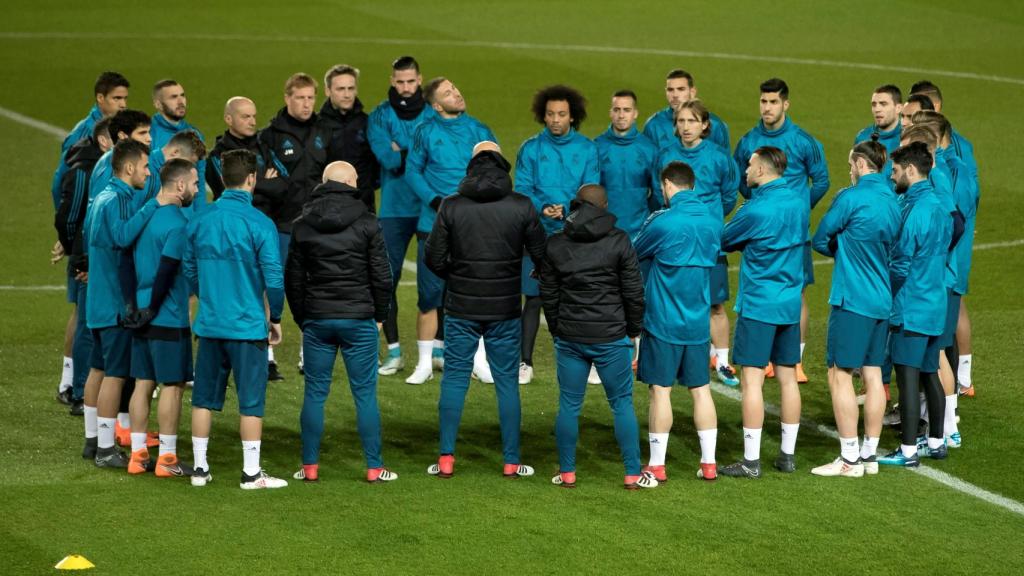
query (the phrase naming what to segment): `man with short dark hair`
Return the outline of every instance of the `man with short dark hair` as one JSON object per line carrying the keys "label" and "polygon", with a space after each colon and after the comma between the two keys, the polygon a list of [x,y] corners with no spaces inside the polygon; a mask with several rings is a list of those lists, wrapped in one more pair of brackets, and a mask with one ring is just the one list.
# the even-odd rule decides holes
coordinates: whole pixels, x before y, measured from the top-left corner
{"label": "man with short dark hair", "polygon": [[890,316],[892,357],[899,389],[902,426],[900,447],[878,460],[879,464],[913,467],[919,466],[916,423],[920,415],[919,385],[923,385],[930,417],[926,451],[932,459],[945,459],[947,455],[944,433],[945,397],[938,377],[939,339],[946,319],[947,293],[944,285],[946,262],[953,235],[952,221],[928,178],[934,162],[926,144],[915,142],[897,149],[892,155],[893,167],[892,179],[896,186],[896,193],[904,195],[902,206],[902,228],[893,249],[890,271],[893,295],[893,308]]}
{"label": "man with short dark hair", "polygon": [[[163,148],[175,134],[185,131],[191,131],[197,136],[199,141],[205,143],[205,139],[201,131],[185,119],[187,112],[187,99],[184,88],[174,79],[164,79],[155,84],[152,92],[153,104],[157,113],[152,116],[151,137],[151,174],[154,174],[150,192],[154,195],[159,187],[156,182],[159,171],[163,164]],[[205,186],[195,198],[193,210],[198,211],[206,205]],[[200,174],[205,174],[205,147],[204,154],[194,161]]]}
{"label": "man with short dark hair", "polygon": [[496,142],[486,141],[473,146],[471,159],[456,194],[447,196],[440,204],[432,230],[425,244],[425,264],[449,285],[445,295],[446,325],[445,365],[438,405],[440,436],[438,461],[427,469],[429,474],[448,479],[454,473],[455,446],[464,403],[481,338],[493,376],[498,405],[502,442],[503,473],[508,479],[534,475],[534,468],[522,464],[520,457],[520,430],[521,410],[516,370],[521,330],[519,318],[521,261],[526,252],[539,261],[543,255],[544,238],[535,209],[529,199],[513,190],[509,173],[510,165],[502,156]]}
{"label": "man with short dark hair", "polygon": [[[444,282],[427,267],[424,249],[442,199],[456,192],[471,158],[474,146],[481,141],[497,141],[490,128],[466,113],[466,102],[458,89],[448,78],[438,77],[431,80],[424,92],[424,97],[435,113],[416,128],[406,162],[405,181],[419,198],[420,210],[417,226],[418,251],[417,264],[417,287],[418,297],[417,338],[418,360],[414,371],[405,381],[410,384],[422,384],[433,377],[433,355],[442,352],[444,335],[443,306]],[[443,359],[438,357],[438,364],[443,365]]]}
{"label": "man with short dark hair", "polygon": [[[599,183],[601,178],[598,150],[594,143],[577,130],[586,117],[586,101],[582,94],[574,88],[563,85],[553,85],[541,89],[533,96],[532,111],[536,122],[544,126],[543,131],[523,142],[517,155],[515,175],[515,189],[530,198],[539,214],[546,234],[550,235],[561,229],[568,212],[568,204],[582,185]],[[531,275],[536,263],[524,259],[522,278],[525,301],[522,314],[522,357],[519,372],[519,384],[528,384],[533,378],[533,352],[540,325],[541,302],[538,283]]]}
{"label": "man with short dark hair", "polygon": [[696,177],[693,168],[684,162],[672,161],[659,171],[660,188],[666,208],[651,216],[635,239],[638,258],[651,261],[647,275],[646,296],[647,306],[636,377],[650,386],[649,435],[650,459],[645,470],[660,481],[667,480],[665,461],[669,436],[673,422],[671,395],[673,385],[677,383],[686,387],[694,401],[693,418],[701,450],[698,477],[708,481],[716,480],[717,416],[710,389],[709,356],[712,272],[719,261],[723,225],[719,206],[710,209],[695,189]]}
{"label": "man with short dark hair", "polygon": [[564,228],[551,236],[541,263],[541,292],[550,329],[555,339],[560,408],[554,425],[559,457],[559,474],[552,478],[553,484],[572,488],[576,483],[576,448],[580,414],[585,396],[589,372],[596,369],[614,416],[614,428],[625,470],[624,487],[628,489],[655,488],[659,481],[641,470],[637,420],[633,409],[632,340],[640,335],[644,314],[643,284],[636,255],[628,236],[615,226],[615,216],[607,211],[607,192],[599,185],[589,184],[582,187],[571,202]]}
{"label": "man with short dark hair", "polygon": [[810,208],[805,189],[791,187],[783,175],[787,173],[787,156],[780,148],[765,146],[756,149],[746,161],[745,187],[752,195],[725,227],[721,247],[725,252],[743,251],[735,309],[737,316],[733,348],[733,362],[741,365],[744,453],[742,460],[718,470],[724,476],[760,478],[760,442],[764,418],[763,386],[766,365],[773,363],[781,391],[781,447],[774,464],[780,472],[789,473],[796,471],[794,454],[800,419],[801,402],[795,367],[800,359],[800,336],[801,294],[804,283],[804,246],[806,242]]}
{"label": "man with short dark hair", "polygon": [[[883,143],[873,139],[860,142],[850,152],[849,161],[852,186],[840,191],[822,219],[812,241],[815,251],[834,259],[827,339],[827,363],[829,370],[829,383],[840,444],[840,456],[832,462],[812,469],[814,475],[855,477],[877,473],[876,453],[886,401],[881,371],[886,355],[889,315],[893,304],[889,275],[890,253],[900,229],[899,205],[882,172],[888,161]],[[865,389],[863,447],[858,447],[858,409],[852,378],[855,369],[860,369]]]}
{"label": "man with short dark hair", "polygon": [[622,230],[631,238],[638,232],[651,211],[650,205],[661,201],[651,202],[651,171],[657,152],[657,146],[638,131],[636,125],[638,114],[636,94],[630,90],[620,90],[613,94],[609,113],[611,121],[607,130],[593,140],[598,150],[601,174],[599,183],[606,189],[608,209],[616,218],[616,226]]}
{"label": "man with short dark hair", "polygon": [[292,477],[309,482],[318,482],[321,438],[324,427],[324,407],[330,388],[337,352],[342,354],[356,411],[356,424],[367,465],[366,480],[371,483],[393,481],[398,475],[384,467],[381,455],[381,421],[377,398],[377,324],[385,319],[392,292],[392,281],[382,234],[374,215],[362,201],[358,187],[358,172],[351,163],[339,161],[326,166],[322,184],[315,189],[301,216],[295,221],[285,274],[286,295],[295,321],[303,332],[305,390],[300,419],[302,440],[302,468]]}
{"label": "man with short dark hair", "polygon": [[410,242],[416,235],[421,202],[405,179],[406,159],[411,149],[414,133],[417,127],[436,113],[425,101],[422,88],[422,78],[417,60],[410,56],[401,56],[393,62],[387,98],[379,104],[370,115],[367,136],[372,149],[381,166],[381,204],[378,214],[388,254],[394,286],[388,317],[383,324],[383,331],[387,345],[387,355],[377,372],[381,375],[393,375],[404,368],[398,329],[398,305],[396,291],[401,278],[405,256]]}
{"label": "man with short dark hair", "polygon": [[[750,158],[755,150],[764,146],[776,147],[784,152],[786,160],[784,177],[788,187],[805,195],[811,211],[824,196],[830,185],[828,167],[821,143],[793,122],[787,115],[790,105],[788,84],[779,78],[772,78],[760,84],[760,103],[761,121],[738,142],[733,156],[741,172],[745,172]],[[796,366],[797,380],[802,383],[809,381],[802,367],[802,358],[805,345],[808,319],[806,297],[801,295],[800,334],[800,361]],[[813,263],[808,229],[805,233],[804,262],[804,289],[814,283]],[[754,192],[741,178],[740,193],[749,200]],[[769,378],[772,369],[769,365]]]}
{"label": "man with short dark hair", "polygon": [[330,131],[330,139],[327,146],[327,162],[346,161],[356,168],[361,199],[371,212],[376,212],[374,192],[379,184],[379,164],[371,149],[367,135],[368,117],[358,96],[358,86],[359,70],[346,64],[339,64],[331,67],[325,74],[324,87],[327,98],[321,108],[317,120]]}
{"label": "man with short dark hair", "polygon": [[[191,475],[191,469],[181,464],[177,456],[177,437],[183,392],[186,383],[193,380],[192,341],[189,325],[189,287],[179,267],[183,256],[188,219],[181,209],[189,207],[199,191],[199,177],[194,163],[184,158],[172,158],[163,165],[159,174],[161,184],[160,193],[177,200],[159,208],[142,230],[133,248],[133,270],[136,283],[135,299],[138,309],[123,324],[133,330],[131,366],[131,375],[137,380],[131,399],[131,455],[128,467],[128,474],[142,474],[152,469],[157,477],[182,477]],[[157,384],[162,385],[158,404],[159,452],[156,462],[152,463],[147,446],[147,430],[152,397]],[[191,132],[176,134],[165,148],[173,144],[174,138]]]}
{"label": "man with short dark hair", "polygon": [[113,148],[111,164],[115,176],[89,207],[85,222],[84,236],[89,256],[89,288],[86,301],[87,326],[92,330],[94,344],[91,359],[91,371],[85,386],[84,402],[86,446],[82,457],[93,458],[98,467],[126,468],[129,460],[115,446],[115,430],[123,385],[130,372],[131,335],[121,324],[127,314],[127,295],[122,294],[119,276],[121,252],[129,248],[158,207],[176,200],[163,194],[146,203],[133,214],[134,195],[144,187],[148,176],[148,147],[140,142],[125,139]]}
{"label": "man with short dark hair", "polygon": [[[680,105],[698,96],[693,76],[687,71],[680,69],[673,69],[667,74],[665,84],[665,93],[668,106],[649,117],[645,123],[643,130],[644,135],[652,141],[660,149],[677,139],[673,114],[675,109]],[[729,130],[727,124],[715,114],[711,114],[710,125],[712,130],[707,138],[727,152],[731,149]]]}
{"label": "man with short dark hair", "polygon": [[899,142],[901,129],[902,93],[898,87],[888,83],[876,89],[872,94],[870,104],[874,120],[873,124],[861,130],[856,136],[854,140],[855,145],[868,140],[875,139],[883,145],[889,154],[899,146]]}
{"label": "man with short dark hair", "polygon": [[277,233],[271,220],[252,206],[252,191],[256,184],[257,164],[255,155],[247,150],[234,150],[223,154],[223,179],[226,189],[219,200],[191,220],[188,226],[183,262],[183,270],[191,289],[199,298],[199,311],[192,328],[199,339],[192,399],[192,435],[194,462],[193,486],[204,486],[212,479],[207,454],[213,410],[222,410],[229,375],[233,372],[239,406],[243,461],[240,488],[247,490],[285,487],[288,482],[267,475],[260,465],[261,440],[267,381],[266,347],[281,341],[280,321],[284,300],[283,282]]}
{"label": "man with short dark hair", "polygon": [[[196,166],[205,165],[207,150],[204,142],[199,134],[193,130],[183,130],[173,135],[159,150],[151,148],[150,163],[150,174],[155,176],[149,179],[145,194],[139,195],[138,204],[155,196],[161,188],[162,184],[159,176],[165,163],[173,159],[185,159]],[[187,218],[193,214],[191,201],[185,212]],[[198,190],[196,199],[205,195],[205,186]],[[201,200],[198,209],[204,205]]]}
{"label": "man with short dark hair", "polygon": [[900,114],[900,122],[904,130],[913,126],[913,115],[922,110],[935,111],[933,101],[923,94],[911,94],[902,108]]}

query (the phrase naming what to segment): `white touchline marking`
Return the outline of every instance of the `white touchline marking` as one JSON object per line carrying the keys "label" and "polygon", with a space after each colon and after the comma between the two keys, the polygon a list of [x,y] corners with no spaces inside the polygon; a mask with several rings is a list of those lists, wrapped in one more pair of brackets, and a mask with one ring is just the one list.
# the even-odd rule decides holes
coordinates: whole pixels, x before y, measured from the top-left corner
{"label": "white touchline marking", "polygon": [[30,117],[6,108],[0,107],[0,115],[17,123],[33,128],[62,140],[66,137],[67,131],[59,127]]}
{"label": "white touchline marking", "polygon": [[[952,475],[927,466],[922,463],[919,468],[906,469],[940,483],[954,490],[995,505],[1019,515],[1024,516],[1024,504],[972,484]],[[829,426],[805,419],[801,419],[801,428],[808,427],[827,437],[838,440],[839,436],[836,430]],[[740,403],[742,397],[740,391],[735,388],[727,387],[719,383],[711,383],[712,391]],[[775,417],[781,416],[779,408],[765,402],[765,412]]]}
{"label": "white touchline marking", "polygon": [[318,43],[323,44],[385,45],[488,48],[512,50],[562,51],[640,55],[771,63],[895,72],[928,76],[938,76],[1019,85],[1024,85],[1024,79],[1004,76],[968,72],[821,59],[800,58],[736,53],[617,46],[466,40],[426,40],[406,38],[376,38],[305,36],[263,36],[235,34],[130,34],[63,32],[2,32],[0,40],[126,40],[141,41],[188,40],[234,42]]}

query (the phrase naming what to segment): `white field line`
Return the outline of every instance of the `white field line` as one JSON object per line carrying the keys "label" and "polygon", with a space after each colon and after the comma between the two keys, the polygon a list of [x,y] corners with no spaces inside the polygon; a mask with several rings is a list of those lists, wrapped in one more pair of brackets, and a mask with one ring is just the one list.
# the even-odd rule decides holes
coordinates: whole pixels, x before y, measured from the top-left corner
{"label": "white field line", "polygon": [[[922,463],[919,468],[907,469],[942,484],[954,490],[992,504],[1024,517],[1024,504],[974,485],[942,471],[927,466]],[[809,420],[801,419],[801,428],[809,428],[825,436],[838,440],[839,436],[835,428]],[[720,395],[738,402],[742,401],[740,390],[717,383],[712,383],[712,390]],[[773,405],[765,403],[765,412],[776,417],[780,416],[779,408]]]}
{"label": "white field line", "polygon": [[274,36],[236,34],[139,34],[52,32],[0,32],[0,40],[121,40],[140,41],[189,40],[223,42],[302,43],[367,45],[427,46],[461,48],[485,48],[509,50],[528,50],[550,52],[572,52],[622,54],[737,61],[896,72],[926,76],[937,76],[1018,85],[1024,85],[1024,79],[1004,76],[959,71],[832,60],[722,52],[598,45],[464,40],[429,40],[404,38],[375,38],[307,36],[294,35]]}
{"label": "white field line", "polygon": [[62,140],[66,137],[67,131],[59,127],[30,117],[6,108],[0,107],[0,116],[4,117],[17,123],[33,128]]}

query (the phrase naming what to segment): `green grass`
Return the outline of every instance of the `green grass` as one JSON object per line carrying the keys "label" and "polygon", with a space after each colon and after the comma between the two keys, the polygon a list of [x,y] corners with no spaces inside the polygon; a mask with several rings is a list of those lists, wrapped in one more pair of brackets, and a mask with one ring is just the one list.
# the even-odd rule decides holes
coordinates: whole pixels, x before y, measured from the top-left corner
{"label": "green grass", "polygon": [[[626,571],[832,573],[851,567],[871,573],[1020,573],[1024,563],[1019,543],[1024,518],[911,473],[889,470],[859,481],[816,479],[806,471],[836,454],[835,442],[805,427],[799,441],[797,475],[768,474],[760,482],[701,483],[692,478],[699,455],[686,394],[676,394],[676,425],[669,452],[671,483],[653,492],[625,493],[607,404],[592,390],[581,421],[578,490],[557,490],[546,483],[558,466],[551,430],[558,401],[547,334],[537,344],[537,379],[523,390],[523,460],[539,469],[533,480],[502,481],[494,392],[478,383],[471,387],[459,439],[458,476],[444,483],[422,473],[435,457],[437,382],[413,388],[395,376],[379,381],[386,461],[402,478],[387,486],[366,486],[351,404],[340,367],[328,409],[320,485],[294,484],[279,492],[243,493],[234,485],[240,459],[235,408],[216,417],[210,455],[215,481],[207,489],[99,470],[80,459],[81,425],[52,400],[68,306],[58,291],[0,291],[0,573],[43,574],[66,554],[82,553],[107,575],[145,571],[193,573],[622,573]],[[211,138],[221,131],[220,108],[228,97],[242,93],[255,99],[264,123],[280,105],[283,80],[298,69],[316,75],[340,60],[362,68],[361,98],[369,109],[384,97],[390,60],[405,52],[417,55],[428,78],[442,73],[459,84],[473,113],[491,126],[509,154],[539,128],[529,119],[528,98],[542,84],[568,81],[591,99],[591,117],[582,130],[591,137],[604,130],[607,95],[624,86],[638,91],[642,118],[664,105],[660,87],[666,70],[681,65],[695,74],[702,97],[730,124],[734,143],[757,119],[756,83],[777,74],[792,86],[792,117],[824,143],[835,191],[846,182],[845,155],[855,132],[869,123],[868,100],[872,87],[893,81],[903,87],[927,75],[942,86],[952,122],[975,143],[983,186],[976,244],[1022,239],[1015,149],[1005,143],[1024,129],[1022,85],[943,75],[725,58],[557,49],[549,45],[602,46],[813,59],[1024,78],[1024,7],[998,2],[792,3],[561,3],[516,1],[482,8],[476,3],[419,4],[311,2],[288,8],[276,2],[159,4],[16,2],[0,27],[0,106],[67,128],[84,115],[92,82],[100,70],[117,69],[134,81],[130,105],[149,111],[147,87],[164,76],[176,77],[190,96],[190,119]],[[1022,387],[1024,308],[1016,295],[1024,275],[1024,252],[1019,246],[975,252],[969,301],[974,328],[976,399],[960,402],[966,446],[933,467],[1021,502],[1024,490],[1013,456],[1024,441]],[[48,187],[58,145],[52,136],[0,118],[4,209],[0,211],[1,285],[27,286],[63,283],[62,268],[45,263],[54,236]],[[295,370],[297,329],[289,320],[279,356],[288,380],[270,387],[263,451],[265,467],[289,475],[299,464],[298,416],[303,386]],[[818,266],[818,283],[809,293],[812,317],[806,365],[813,382],[803,388],[805,418],[830,425],[833,417],[822,364],[830,266]],[[739,405],[719,395],[719,462],[741,455]],[[412,365],[413,287],[400,289],[406,364]],[[769,417],[763,451],[777,451],[778,421]],[[642,423],[647,418],[646,392],[638,386],[635,405]],[[489,46],[493,41],[544,44],[547,48]],[[180,433],[188,456],[188,416]],[[768,385],[766,397],[777,404],[778,392]],[[883,448],[896,441],[887,431]]]}

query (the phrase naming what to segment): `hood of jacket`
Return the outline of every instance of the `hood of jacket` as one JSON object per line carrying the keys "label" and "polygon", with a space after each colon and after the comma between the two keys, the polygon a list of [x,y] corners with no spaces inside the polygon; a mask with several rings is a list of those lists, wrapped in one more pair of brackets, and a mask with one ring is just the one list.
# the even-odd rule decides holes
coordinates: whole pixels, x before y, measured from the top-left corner
{"label": "hood of jacket", "polygon": [[500,153],[493,151],[485,151],[478,154],[471,159],[467,167],[467,174],[459,184],[458,193],[479,202],[490,202],[505,197],[513,191],[513,187],[509,172],[511,168],[510,164]]}
{"label": "hood of jacket", "polygon": [[324,102],[320,110],[319,115],[326,122],[333,125],[344,125],[360,115],[363,111],[363,105],[357,96],[352,109],[344,113],[334,107],[329,99]]}
{"label": "hood of jacket", "polygon": [[341,231],[349,227],[367,211],[366,205],[359,198],[359,190],[346,184],[333,181],[328,181],[316,187],[309,202],[304,207],[300,218],[320,233],[332,233]]}
{"label": "hood of jacket", "polygon": [[571,211],[566,219],[563,232],[571,239],[578,242],[594,242],[606,236],[615,228],[616,218],[613,214],[604,209],[595,206],[589,203],[573,200],[570,205]]}
{"label": "hood of jacket", "polygon": [[65,163],[70,167],[94,165],[102,155],[99,147],[91,136],[77,142],[68,150]]}

